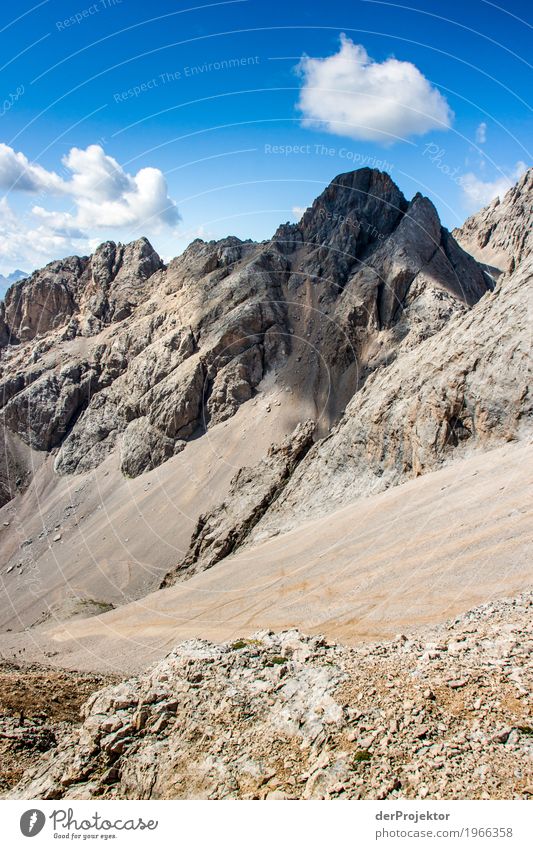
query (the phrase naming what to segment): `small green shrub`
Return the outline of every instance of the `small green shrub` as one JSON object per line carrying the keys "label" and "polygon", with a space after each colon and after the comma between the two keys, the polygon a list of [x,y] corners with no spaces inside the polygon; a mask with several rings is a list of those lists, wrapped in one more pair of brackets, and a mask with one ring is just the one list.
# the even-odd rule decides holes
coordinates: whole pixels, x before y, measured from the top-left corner
{"label": "small green shrub", "polygon": [[287,658],[279,656],[272,656],[264,663],[265,667],[271,667],[275,665],[282,665],[287,663]]}
{"label": "small green shrub", "polygon": [[371,754],[367,749],[357,750],[354,754],[354,762],[366,762],[371,760]]}
{"label": "small green shrub", "polygon": [[239,650],[248,647],[254,646],[258,646],[262,645],[261,641],[257,639],[240,639],[231,644],[231,649],[235,650]]}

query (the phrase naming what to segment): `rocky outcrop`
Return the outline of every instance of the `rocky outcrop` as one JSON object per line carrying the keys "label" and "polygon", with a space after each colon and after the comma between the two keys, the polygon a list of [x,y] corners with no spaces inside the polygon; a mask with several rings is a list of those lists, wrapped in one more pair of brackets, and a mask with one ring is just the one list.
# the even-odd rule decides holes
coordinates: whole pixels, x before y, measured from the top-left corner
{"label": "rocky outcrop", "polygon": [[112,242],[107,242],[99,246],[91,258],[91,279],[83,294],[83,300],[90,312],[104,323],[120,321],[129,316],[134,308],[148,295],[152,284],[147,283],[155,273],[164,266],[147,239],[144,238],[126,245],[116,245]]}
{"label": "rocky outcrop", "polygon": [[76,310],[76,299],[80,280],[88,269],[88,258],[68,257],[63,260],[52,262],[45,268],[32,274],[30,278],[16,283],[7,291],[3,303],[0,307],[4,329],[3,335],[5,339],[4,343],[31,340],[36,336],[65,325]]}
{"label": "rocky outcrop", "polygon": [[[305,262],[298,272],[313,274],[326,295],[333,298],[348,287],[356,294],[363,280],[368,285],[369,276],[374,279],[378,322],[382,328],[392,324],[415,277],[422,273],[435,284],[451,292],[461,301],[469,305],[474,304],[489,287],[482,271],[441,226],[435,207],[428,199],[417,193],[409,204],[387,174],[369,168],[338,176],[307,211],[298,225],[285,225],[276,232],[274,239],[288,254],[306,247]],[[297,287],[298,281],[294,278],[292,287]]]}
{"label": "rocky outcrop", "polygon": [[[57,330],[48,323],[46,333],[34,344],[8,346],[3,355],[3,381],[0,385],[5,424],[33,447],[44,451],[60,446],[54,469],[60,474],[86,471],[98,465],[122,441],[121,468],[129,475],[145,472],[177,452],[193,433],[234,414],[240,404],[249,399],[266,370],[287,350],[289,334],[285,331],[286,311],[276,275],[286,261],[264,249],[226,283],[230,263],[250,252],[250,246],[233,239],[215,244],[195,243],[162,275],[159,260],[144,239],[129,246],[102,245],[89,260],[76,286],[69,287],[69,307],[56,315]],[[32,297],[34,282],[31,278],[28,291],[17,298],[22,310]],[[83,341],[88,327],[92,334],[88,342]],[[26,365],[29,352],[32,367]],[[5,313],[11,321],[11,308]]]}
{"label": "rocky outcrop", "polygon": [[531,707],[532,673],[530,646],[533,639],[531,592],[514,599],[490,602],[441,626],[399,636],[393,641],[348,648],[329,643],[320,637],[305,638],[295,630],[278,633],[259,631],[253,638],[220,645],[200,640],[184,642],[144,675],[92,694],[82,709],[83,724],[37,761],[8,797],[18,799],[191,799],[393,799],[529,798],[533,793]]}
{"label": "rocky outcrop", "polygon": [[239,354],[217,372],[216,370],[211,380],[211,388],[206,405],[206,415],[209,423],[213,425],[225,420],[235,414],[241,404],[251,399],[254,389],[262,379],[263,373],[262,350],[260,344],[254,344]]}
{"label": "rocky outcrop", "polygon": [[142,238],[126,246],[112,242],[103,243],[90,258],[71,257],[51,263],[43,269],[35,272],[27,279],[15,284],[7,291],[3,305],[1,305],[5,342],[28,341],[65,325],[73,318],[71,331],[91,336],[104,324],[126,318],[147,294],[147,280],[164,265],[146,238]]}
{"label": "rocky outcrop", "polygon": [[[63,442],[55,463],[55,470],[60,473],[82,472],[97,466],[115,446],[120,435],[129,429],[122,446],[122,467],[130,476],[133,470],[145,471],[157,465],[156,459],[167,458],[174,453],[174,442],[190,435],[198,421],[203,380],[203,370],[197,356],[193,358],[194,340],[189,329],[171,331],[147,346],[136,356],[131,357],[124,372],[111,383],[93,395],[85,413]],[[143,428],[133,427],[134,421],[145,417],[151,428],[151,438],[144,443],[138,441]],[[162,443],[166,440],[170,444],[154,450],[155,429],[159,431]]]}
{"label": "rocky outcrop", "polygon": [[97,384],[97,373],[88,363],[72,362],[53,372],[46,372],[15,395],[7,404],[4,410],[4,420],[5,426],[33,448],[43,451],[49,451],[60,443],[83,407],[88,403],[89,399]]}
{"label": "rocky outcrop", "polygon": [[231,481],[227,499],[210,512],[200,516],[192,536],[188,552],[182,562],[164,578],[162,586],[168,586],[197,572],[209,568],[235,550],[248,536],[253,528],[280,495],[295,469],[312,446],[315,423],[309,420],[298,425],[293,433],[281,444],[273,444],[264,459],[254,468],[241,468]]}
{"label": "rocky outcrop", "polygon": [[9,502],[16,494],[24,491],[31,480],[32,468],[35,468],[36,462],[30,449],[15,435],[3,427],[0,436],[0,508]]}
{"label": "rocky outcrop", "polygon": [[480,261],[490,266],[496,277],[501,273],[512,273],[533,251],[533,168],[529,168],[519,180],[506,194],[502,200],[495,198],[490,205],[467,219],[463,225],[453,231],[453,235],[460,245]]}
{"label": "rocky outcrop", "polygon": [[135,477],[160,465],[183,449],[186,444],[184,440],[176,440],[172,439],[151,424],[148,417],[143,416],[130,422],[124,433],[121,448],[120,468],[123,474],[128,477]]}
{"label": "rocky outcrop", "polygon": [[402,193],[387,173],[367,168],[338,175],[305,213],[297,225],[284,224],[276,232],[272,240],[286,253],[290,254],[302,248],[306,248],[306,270],[323,280],[334,292],[343,289],[350,273],[362,258],[371,254],[372,250],[394,232],[407,210],[408,204]]}
{"label": "rocky outcrop", "polygon": [[306,392],[314,393],[321,413],[318,432],[323,436],[337,420],[351,398],[374,369],[392,361],[399,353],[438,331],[453,314],[463,311],[480,298],[492,285],[477,263],[461,249],[440,224],[436,210],[429,200],[417,194],[409,204],[388,175],[369,169],[363,169],[336,178],[306,212],[298,225],[285,225],[274,235],[274,241],[291,261],[287,284],[296,349],[302,363],[301,372]]}

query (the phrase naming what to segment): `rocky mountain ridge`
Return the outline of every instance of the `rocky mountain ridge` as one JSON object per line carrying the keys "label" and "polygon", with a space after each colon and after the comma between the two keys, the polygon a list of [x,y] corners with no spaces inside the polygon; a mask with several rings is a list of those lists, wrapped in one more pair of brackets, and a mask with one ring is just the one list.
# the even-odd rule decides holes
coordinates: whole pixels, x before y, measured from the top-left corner
{"label": "rocky mountain ridge", "polygon": [[452,234],[461,246],[480,261],[496,269],[497,273],[511,274],[533,251],[533,212],[531,200],[533,192],[533,169],[529,168],[514,186],[509,189],[502,200],[497,196],[486,208],[468,218],[460,228],[455,228]]}
{"label": "rocky mountain ridge", "polygon": [[292,358],[296,361],[292,381],[315,405],[320,433],[326,433],[370,371],[394,358],[396,352],[435,332],[455,313],[476,302],[490,287],[489,279],[440,224],[433,204],[418,194],[409,204],[387,174],[366,169],[337,177],[297,224],[281,226],[271,241],[260,245],[229,238],[213,244],[197,240],[166,268],[145,238],[126,246],[103,243],[92,257],[72,257],[51,264],[9,289],[0,313],[0,398],[6,430],[37,451],[59,450],[54,467],[59,474],[79,473],[95,467],[118,446],[123,473],[133,476],[156,466],[183,449],[186,440],[230,416],[251,397],[266,373]]}

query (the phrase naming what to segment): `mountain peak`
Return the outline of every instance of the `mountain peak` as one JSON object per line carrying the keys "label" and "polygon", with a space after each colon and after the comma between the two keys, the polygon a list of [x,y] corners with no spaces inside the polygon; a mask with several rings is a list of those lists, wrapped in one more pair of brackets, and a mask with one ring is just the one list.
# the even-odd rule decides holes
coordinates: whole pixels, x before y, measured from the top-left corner
{"label": "mountain peak", "polygon": [[388,173],[375,169],[364,168],[341,174],[335,177],[304,214],[298,226],[305,241],[328,241],[332,231],[338,227],[358,232],[358,253],[376,239],[376,233],[386,236],[391,233],[401,218],[407,207],[407,201]]}
{"label": "mountain peak", "polygon": [[454,230],[453,235],[462,247],[470,253],[479,261],[487,265],[493,276],[497,278],[502,274],[512,273],[533,251],[533,168],[529,168],[522,176],[515,185],[510,188],[502,199],[496,198],[487,206],[467,219],[461,227]]}

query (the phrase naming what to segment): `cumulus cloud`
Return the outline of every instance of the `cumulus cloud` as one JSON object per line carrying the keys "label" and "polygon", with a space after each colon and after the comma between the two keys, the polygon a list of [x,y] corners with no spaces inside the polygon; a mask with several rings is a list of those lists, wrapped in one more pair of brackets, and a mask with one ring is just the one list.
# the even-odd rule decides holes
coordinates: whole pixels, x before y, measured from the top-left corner
{"label": "cumulus cloud", "polygon": [[134,227],[142,223],[151,229],[155,225],[175,226],[180,219],[176,204],[169,196],[165,177],[159,169],[147,167],[140,170],[133,176],[125,172],[116,160],[105,153],[99,145],[91,145],[85,151],[74,147],[63,160],[65,167],[72,172],[72,177],[66,184],[66,191],[75,199],[78,206],[77,222],[81,227],[92,228]]}
{"label": "cumulus cloud", "polygon": [[157,233],[163,229],[175,227],[181,219],[176,205],[169,195],[165,177],[159,169],[146,167],[133,174],[129,173],[99,145],[91,145],[84,149],[73,147],[62,160],[63,169],[61,175],[29,161],[25,155],[4,144],[0,144],[0,188],[11,194],[39,195],[40,202],[22,214],[13,212],[5,196],[0,203],[0,253],[3,267],[8,270],[16,264],[28,269],[69,253],[89,253],[91,245],[105,238],[130,238]]}
{"label": "cumulus cloud", "polygon": [[527,167],[525,163],[520,161],[516,163],[516,166],[509,176],[503,175],[497,178],[493,181],[484,181],[478,178],[475,174],[471,172],[464,174],[461,178],[461,186],[463,191],[466,204],[471,210],[476,211],[485,206],[498,196],[501,199],[504,195],[515,183],[522,175],[526,171]]}
{"label": "cumulus cloud", "polygon": [[475,139],[478,144],[482,144],[486,143],[487,126],[486,122],[481,122],[476,129]]}
{"label": "cumulus cloud", "polygon": [[35,214],[48,221],[49,226],[86,229],[133,228],[145,227],[152,230],[158,226],[174,226],[179,222],[180,216],[176,204],[169,196],[165,177],[159,169],[143,168],[134,175],[128,174],[114,158],[106,154],[100,145],[90,145],[86,149],[72,148],[62,161],[65,169],[71,174],[65,178],[38,165],[32,164],[23,153],[17,152],[5,144],[0,144],[0,188],[10,191],[20,191],[65,197],[73,202],[73,212],[49,212],[40,207],[34,207]]}
{"label": "cumulus cloud", "polygon": [[127,174],[114,158],[106,154],[100,145],[90,145],[85,150],[73,147],[62,160],[65,167],[72,173],[72,177],[65,187],[68,192],[78,198],[85,198],[97,201],[115,201],[132,189],[134,182],[133,178]]}
{"label": "cumulus cloud", "polygon": [[34,193],[43,192],[51,192],[56,193],[61,191],[63,180],[54,172],[50,172],[41,166],[32,164],[23,153],[15,151],[5,143],[0,143],[0,187],[8,191],[18,191]]}
{"label": "cumulus cloud", "polygon": [[304,126],[324,129],[331,133],[352,138],[389,144],[413,135],[422,135],[433,129],[446,130],[451,126],[454,115],[444,96],[428,81],[414,64],[392,58],[380,63],[373,60],[362,45],[357,45],[342,33],[340,40],[340,50],[335,54],[325,58],[303,57],[296,68],[303,80],[298,106],[302,113]]}

